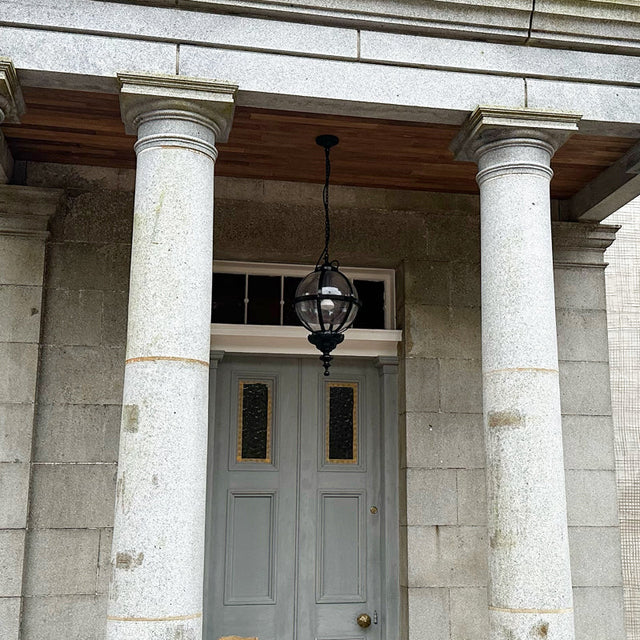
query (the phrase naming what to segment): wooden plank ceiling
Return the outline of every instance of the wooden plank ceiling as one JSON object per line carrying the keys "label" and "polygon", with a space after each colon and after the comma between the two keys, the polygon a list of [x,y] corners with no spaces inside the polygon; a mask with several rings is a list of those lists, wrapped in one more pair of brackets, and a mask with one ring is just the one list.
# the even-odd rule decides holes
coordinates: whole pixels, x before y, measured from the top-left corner
{"label": "wooden plank ceiling", "polygon": [[[237,107],[229,143],[219,145],[220,154],[216,167],[217,175],[322,183],[324,176],[323,151],[313,142],[318,134],[331,133],[340,137],[340,144],[332,152],[332,183],[357,186],[411,189],[463,193],[477,193],[474,164],[455,162],[448,146],[459,127],[330,115],[326,115]],[[116,95],[25,87],[23,91],[27,108],[20,125],[4,124],[2,128],[15,159],[116,167],[135,167],[134,137],[125,135]],[[552,196],[559,198],[568,198],[621,156],[635,143],[634,139],[575,135],[559,150],[553,161]]]}

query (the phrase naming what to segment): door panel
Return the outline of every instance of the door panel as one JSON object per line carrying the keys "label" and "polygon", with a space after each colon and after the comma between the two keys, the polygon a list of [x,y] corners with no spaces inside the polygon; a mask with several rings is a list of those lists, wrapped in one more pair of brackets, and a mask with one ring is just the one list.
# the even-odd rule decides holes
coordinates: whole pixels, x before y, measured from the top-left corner
{"label": "door panel", "polygon": [[381,610],[381,574],[380,515],[370,508],[380,505],[379,378],[371,363],[335,360],[328,380],[316,359],[227,356],[218,367],[207,542],[208,548],[206,622],[206,640],[215,640],[226,635],[257,637],[261,640],[380,640],[380,623],[363,630],[356,624],[357,615]]}

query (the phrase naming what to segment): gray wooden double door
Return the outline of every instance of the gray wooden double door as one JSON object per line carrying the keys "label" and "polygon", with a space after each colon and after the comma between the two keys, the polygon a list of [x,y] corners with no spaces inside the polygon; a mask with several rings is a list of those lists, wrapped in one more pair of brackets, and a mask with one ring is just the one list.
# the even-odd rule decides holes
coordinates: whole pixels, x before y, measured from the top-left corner
{"label": "gray wooden double door", "polygon": [[[335,360],[329,377],[324,377],[318,359],[226,356],[219,366],[217,374],[208,513],[205,620],[206,640],[232,635],[270,640],[379,640],[381,636],[381,547],[379,374],[371,363]],[[364,613],[372,619],[369,627],[361,629],[356,619]]]}

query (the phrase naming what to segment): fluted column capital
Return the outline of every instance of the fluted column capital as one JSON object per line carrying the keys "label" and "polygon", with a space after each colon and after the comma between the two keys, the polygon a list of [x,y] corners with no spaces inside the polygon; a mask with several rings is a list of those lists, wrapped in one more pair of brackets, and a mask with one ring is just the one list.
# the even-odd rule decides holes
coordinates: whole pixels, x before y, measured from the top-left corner
{"label": "fluted column capital", "polygon": [[509,144],[520,141],[522,145],[528,144],[542,147],[552,156],[559,147],[574,133],[578,131],[577,123],[582,119],[580,114],[565,112],[548,111],[525,108],[518,109],[488,106],[478,106],[469,117],[450,146],[457,160],[478,162],[485,151],[500,145],[500,143]]}
{"label": "fluted column capital", "polygon": [[15,67],[10,59],[0,57],[0,123],[5,122],[18,123],[25,110],[25,106]]}

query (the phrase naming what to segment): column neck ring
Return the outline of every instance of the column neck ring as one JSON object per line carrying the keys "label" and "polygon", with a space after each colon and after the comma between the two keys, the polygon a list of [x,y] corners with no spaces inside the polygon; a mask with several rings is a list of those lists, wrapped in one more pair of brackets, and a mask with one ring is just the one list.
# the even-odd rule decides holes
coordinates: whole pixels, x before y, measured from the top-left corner
{"label": "column neck ring", "polygon": [[211,158],[215,162],[218,154],[215,144],[216,139],[220,132],[219,128],[213,120],[196,113],[184,110],[170,109],[157,109],[139,114],[133,121],[133,125],[138,131],[138,139],[134,146],[137,155],[144,150],[162,146],[177,146],[203,153]]}

